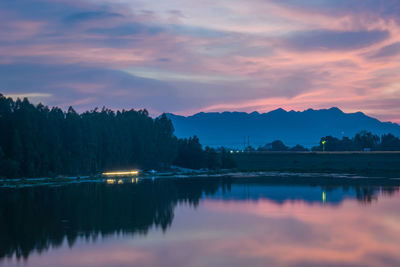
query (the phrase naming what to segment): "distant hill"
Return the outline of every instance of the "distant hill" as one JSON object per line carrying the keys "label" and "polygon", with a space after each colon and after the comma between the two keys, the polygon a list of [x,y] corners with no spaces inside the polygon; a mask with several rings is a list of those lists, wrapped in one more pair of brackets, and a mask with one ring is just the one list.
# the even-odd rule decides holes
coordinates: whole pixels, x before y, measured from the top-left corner
{"label": "distant hill", "polygon": [[367,130],[379,135],[390,133],[400,137],[400,125],[389,122],[382,122],[366,115],[361,112],[351,113],[345,113],[334,106],[333,108],[317,110],[310,109],[303,111],[287,111],[279,109],[266,113],[251,112],[253,113],[238,112],[206,113],[202,112],[188,117],[171,114],[166,114],[172,121],[175,128],[175,134],[179,137],[187,137],[195,135],[199,137],[202,144],[215,147],[218,146],[225,146],[235,148],[243,148],[249,135],[250,138],[250,146],[257,147],[278,139],[290,146],[301,144],[307,147],[318,145],[320,138],[324,136],[331,135],[340,138],[344,136],[352,137],[357,133],[363,130]]}

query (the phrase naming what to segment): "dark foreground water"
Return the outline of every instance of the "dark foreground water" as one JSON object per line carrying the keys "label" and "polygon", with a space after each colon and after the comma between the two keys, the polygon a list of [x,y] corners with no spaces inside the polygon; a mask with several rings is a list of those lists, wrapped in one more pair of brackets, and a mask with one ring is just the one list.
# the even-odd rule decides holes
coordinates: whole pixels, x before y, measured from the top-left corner
{"label": "dark foreground water", "polygon": [[183,179],[131,180],[73,184],[55,187],[45,186],[18,189],[0,188],[0,266],[84,266],[90,267],[113,266],[200,266],[400,266],[400,197],[398,184],[392,181],[347,180],[331,178],[296,178],[259,177],[255,178],[197,178]]}

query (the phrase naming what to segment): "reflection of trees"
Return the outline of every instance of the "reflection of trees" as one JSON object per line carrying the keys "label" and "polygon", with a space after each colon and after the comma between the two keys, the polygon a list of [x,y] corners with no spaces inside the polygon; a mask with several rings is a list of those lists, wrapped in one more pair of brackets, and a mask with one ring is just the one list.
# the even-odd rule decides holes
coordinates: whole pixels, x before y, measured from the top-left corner
{"label": "reflection of trees", "polygon": [[220,178],[162,179],[153,181],[147,180],[134,184],[128,184],[120,185],[116,184],[90,183],[75,184],[59,187],[38,187],[18,189],[0,189],[0,259],[14,255],[18,258],[27,258],[32,251],[44,251],[50,248],[60,246],[65,239],[71,247],[78,238],[94,239],[116,233],[145,234],[153,226],[164,231],[171,225],[174,215],[174,209],[178,203],[184,203],[196,207],[204,195],[214,195],[218,190],[228,197],[232,185],[240,184],[271,186],[277,185],[291,187],[301,186],[318,187],[327,192],[339,189],[355,192],[357,200],[367,203],[371,202],[379,192],[390,195],[399,191],[399,182],[387,181],[361,180],[322,178],[298,178],[258,177],[254,178]]}
{"label": "reflection of trees", "polygon": [[354,190],[356,199],[360,202],[367,204],[378,200],[378,195],[380,194],[384,195],[391,196],[398,192],[399,192],[399,185],[400,183],[392,180],[375,180],[364,179],[357,181],[351,181],[351,183],[347,180],[344,181],[348,184],[341,185],[339,184],[335,184],[323,187],[327,192],[332,191],[340,187],[344,191],[349,191]]}
{"label": "reflection of trees", "polygon": [[[355,198],[360,202],[367,204],[377,200],[378,196],[378,193],[381,192],[382,188],[378,186],[368,185],[355,185],[353,186],[345,186],[339,187],[345,192],[349,192],[354,191],[355,193]],[[327,192],[332,192],[338,188],[337,184],[336,186],[332,186],[324,187],[322,188]]]}
{"label": "reflection of trees", "polygon": [[65,238],[71,247],[78,237],[94,238],[118,232],[122,233],[145,234],[153,226],[160,228],[165,231],[171,224],[174,216],[173,212],[176,204],[184,202],[197,207],[202,194],[212,194],[218,189],[220,181],[216,180],[212,181],[194,182],[183,179],[170,181],[162,180],[154,181],[144,181],[137,184],[109,185],[100,183],[78,184],[60,187],[40,187],[20,189],[2,189],[0,197],[0,258],[10,257],[14,254],[18,258],[27,258],[31,252],[35,250],[39,252],[61,245]]}
{"label": "reflection of trees", "polygon": [[[400,180],[380,178],[357,179],[351,178],[312,177],[295,177],[297,176],[279,177],[272,176],[270,177],[258,177],[254,178],[248,177],[238,178],[231,180],[233,184],[242,184],[257,186],[257,185],[272,186],[283,186],[294,187],[298,186],[317,187],[328,193],[340,189],[344,192],[348,192],[351,196],[354,191],[354,197],[360,202],[367,204],[378,199],[379,194],[391,196],[398,192],[399,192]],[[319,198],[317,199],[303,199],[303,200],[312,202],[317,201],[323,201]],[[282,203],[288,198],[284,199],[280,198],[276,203]],[[343,199],[343,197],[335,204],[339,204]],[[252,199],[259,197],[256,194]],[[328,198],[327,202],[331,202]],[[289,196],[283,196],[284,197],[291,197]]]}
{"label": "reflection of trees", "polygon": [[364,186],[366,187],[357,187],[355,188],[356,196],[357,200],[364,203],[370,203],[374,200],[377,200],[377,195],[376,197],[377,189],[376,187],[370,187]]}
{"label": "reflection of trees", "polygon": [[362,187],[357,187],[355,188],[356,192],[356,199],[364,203],[370,203],[378,198],[377,196],[379,192],[383,195],[391,196],[398,192],[399,192],[399,187],[395,187],[385,186],[381,187],[377,186],[366,186]]}

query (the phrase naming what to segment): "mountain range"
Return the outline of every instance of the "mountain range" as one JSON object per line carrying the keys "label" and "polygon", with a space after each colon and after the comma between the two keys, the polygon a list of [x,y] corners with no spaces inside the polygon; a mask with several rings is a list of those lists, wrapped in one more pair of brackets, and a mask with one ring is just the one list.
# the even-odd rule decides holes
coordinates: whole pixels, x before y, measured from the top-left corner
{"label": "mountain range", "polygon": [[250,143],[251,146],[256,147],[269,143],[275,140],[281,140],[287,145],[292,146],[299,144],[309,148],[319,144],[320,138],[326,136],[331,135],[338,138],[342,138],[343,136],[352,137],[357,133],[363,130],[369,131],[378,135],[390,133],[400,137],[400,125],[390,122],[382,122],[377,119],[368,116],[361,112],[351,113],[345,113],[338,108],[332,107],[333,108],[316,110],[310,109],[303,111],[286,111],[280,108],[266,113],[262,113],[254,112],[250,113],[240,112],[212,112],[208,113],[202,112],[189,116],[182,116],[169,113],[167,115],[172,121],[175,128],[175,134],[179,137],[189,137],[194,135],[198,136],[202,144],[206,146],[217,147],[222,146],[233,148],[242,149]]}

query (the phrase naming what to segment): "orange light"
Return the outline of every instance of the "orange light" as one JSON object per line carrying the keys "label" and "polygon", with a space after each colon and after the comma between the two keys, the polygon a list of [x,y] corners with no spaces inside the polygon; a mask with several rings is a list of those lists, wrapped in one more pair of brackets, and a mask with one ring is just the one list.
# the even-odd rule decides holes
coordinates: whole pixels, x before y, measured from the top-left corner
{"label": "orange light", "polygon": [[136,170],[132,171],[128,171],[114,172],[108,172],[102,173],[102,175],[109,176],[124,175],[136,175],[140,172]]}

